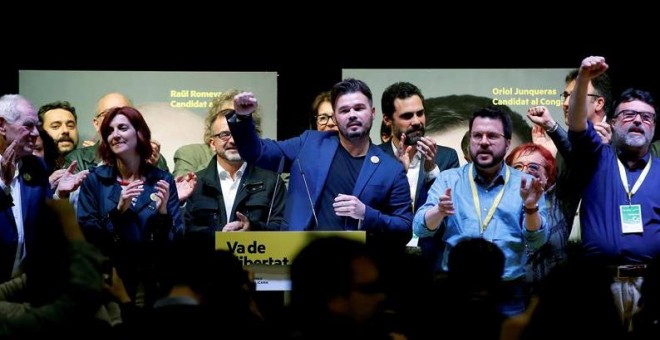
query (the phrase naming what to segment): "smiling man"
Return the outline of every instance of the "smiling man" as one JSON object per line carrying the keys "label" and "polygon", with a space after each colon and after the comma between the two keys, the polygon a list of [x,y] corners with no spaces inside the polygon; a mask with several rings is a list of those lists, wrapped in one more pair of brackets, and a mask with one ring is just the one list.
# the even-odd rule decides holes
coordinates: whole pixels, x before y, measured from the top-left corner
{"label": "smiling man", "polygon": [[56,165],[58,169],[64,164],[64,156],[76,149],[79,141],[77,125],[77,118],[76,109],[67,101],[57,101],[44,105],[39,108],[38,115],[43,129],[50,135],[57,146],[59,154],[58,160]]}

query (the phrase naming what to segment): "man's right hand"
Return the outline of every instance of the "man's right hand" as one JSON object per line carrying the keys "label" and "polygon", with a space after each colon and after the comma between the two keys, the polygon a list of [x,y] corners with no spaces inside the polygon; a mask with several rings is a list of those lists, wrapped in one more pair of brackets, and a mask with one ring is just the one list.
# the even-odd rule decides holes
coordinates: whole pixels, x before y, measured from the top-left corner
{"label": "man's right hand", "polygon": [[252,92],[242,92],[235,96],[233,102],[234,106],[234,110],[238,116],[248,116],[252,114],[257,108],[258,102],[256,98]]}

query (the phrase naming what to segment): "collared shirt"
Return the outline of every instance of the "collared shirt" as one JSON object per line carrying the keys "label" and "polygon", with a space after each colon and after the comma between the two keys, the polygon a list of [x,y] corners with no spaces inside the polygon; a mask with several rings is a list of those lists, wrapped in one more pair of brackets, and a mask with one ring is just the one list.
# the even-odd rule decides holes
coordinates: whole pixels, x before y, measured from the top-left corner
{"label": "collared shirt", "polygon": [[576,164],[572,165],[584,181],[585,186],[574,190],[582,190],[583,198],[579,216],[582,227],[582,242],[587,256],[601,258],[613,265],[643,263],[647,263],[660,254],[660,190],[660,159],[648,153],[632,168],[622,160],[630,188],[636,182],[648,161],[653,157],[651,169],[639,189],[632,197],[632,203],[641,205],[643,233],[633,233],[623,234],[619,206],[629,204],[627,193],[623,186],[618,170],[616,149],[612,145],[603,144],[594,129],[592,124],[588,121],[588,129],[582,132],[569,132],[569,137],[573,146]]}
{"label": "collared shirt", "polygon": [[[417,192],[420,169],[424,162],[422,155],[419,151],[415,151],[415,153],[409,164],[407,173],[406,174],[410,189],[411,198],[414,206]],[[438,175],[440,171],[437,165],[434,165],[434,169],[424,173],[424,179],[425,183],[433,181]],[[418,246],[418,237],[414,232],[411,239],[406,246],[413,247]],[[392,140],[391,144],[393,151],[394,156],[398,156],[398,148]]]}
{"label": "collared shirt", "polygon": [[[521,277],[525,274],[526,248],[538,249],[547,241],[548,233],[545,200],[542,196],[538,203],[542,221],[541,229],[534,231],[528,231],[525,227],[526,214],[522,211],[523,201],[520,195],[521,178],[527,175],[508,166],[511,175],[505,185],[505,164],[492,184],[485,183],[475,170],[474,174],[481,211],[481,219],[476,215],[469,175],[470,163],[459,168],[449,169],[441,172],[429,191],[427,202],[416,212],[413,224],[413,231],[420,237],[432,236],[437,232],[443,232],[443,240],[446,244],[442,258],[441,268],[447,272],[447,261],[449,252],[461,241],[468,238],[481,237],[496,244],[503,251],[505,258],[505,265],[503,277],[505,281],[513,280]],[[437,205],[439,201],[439,197],[444,194],[447,188],[451,188],[451,195],[455,210],[455,214],[445,218],[438,228],[432,231],[427,228],[424,216],[427,210]],[[503,187],[504,192],[497,208],[485,231],[481,233],[481,221],[485,219],[494,201]]]}
{"label": "collared shirt", "polygon": [[[415,200],[420,170],[420,166],[423,165],[423,160],[421,152],[416,151],[413,157],[410,162],[407,173],[407,176],[410,188],[411,194],[411,198],[414,202]],[[424,179],[426,183],[433,181],[439,175],[440,171],[437,165],[435,165],[433,170],[424,172]],[[398,154],[398,149],[394,143],[395,142],[391,142],[392,149],[395,156]]]}
{"label": "collared shirt", "polygon": [[[19,178],[19,169],[20,163],[15,164],[15,172],[9,187],[0,179],[0,187],[6,195],[11,195],[13,202],[12,212],[14,216],[14,219],[16,224],[18,237],[16,253],[12,274],[13,277],[19,272],[22,261],[25,255],[25,241],[24,224],[22,212],[21,185]],[[2,155],[0,155],[0,163],[2,160]]]}
{"label": "collared shirt", "polygon": [[228,171],[224,170],[219,164],[217,169],[222,191],[225,206],[227,221],[232,221],[231,216],[232,210],[241,179],[243,175],[247,165],[244,161],[240,168],[235,172],[235,178],[232,178]]}

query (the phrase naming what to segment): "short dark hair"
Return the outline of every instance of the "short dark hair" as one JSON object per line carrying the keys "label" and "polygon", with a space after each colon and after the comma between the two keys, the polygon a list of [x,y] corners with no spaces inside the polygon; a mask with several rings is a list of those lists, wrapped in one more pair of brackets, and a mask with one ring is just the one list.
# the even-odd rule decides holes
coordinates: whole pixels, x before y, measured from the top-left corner
{"label": "short dark hair", "polygon": [[[335,236],[336,237],[324,237],[312,241],[296,255],[291,266],[290,274],[292,287],[291,305],[298,312],[316,315],[327,308],[327,302],[330,298],[349,295],[353,278],[353,260],[363,257],[372,259],[368,252],[366,245],[357,241]],[[333,253],[332,257],[327,255]]]}
{"label": "short dark hair", "polygon": [[616,109],[620,104],[633,101],[640,101],[652,106],[655,111],[656,107],[655,101],[653,97],[650,92],[643,90],[631,87],[623,91],[617,100],[614,108]]}
{"label": "short dark hair", "polygon": [[365,95],[368,99],[371,106],[373,106],[373,102],[372,93],[368,85],[364,82],[360,80],[352,78],[349,78],[337,83],[333,87],[331,91],[331,103],[334,111],[336,107],[336,100],[341,96],[351,93],[359,92]]}
{"label": "short dark hair", "polygon": [[473,121],[477,118],[487,118],[496,119],[501,121],[503,126],[503,132],[506,139],[511,139],[512,135],[512,124],[511,115],[508,113],[499,109],[499,108],[494,106],[490,106],[481,109],[473,113],[473,115],[469,122],[469,131],[473,131],[472,130]]}
{"label": "short dark hair", "polygon": [[108,143],[107,138],[110,133],[110,124],[116,115],[125,115],[136,131],[138,140],[136,148],[139,155],[142,165],[146,164],[153,152],[153,148],[151,144],[151,133],[149,128],[141,113],[137,109],[130,107],[115,107],[110,109],[104,118],[100,128],[101,140],[98,151],[101,158],[106,165],[116,166],[116,156],[112,151]]}
{"label": "short dark hair", "polygon": [[391,119],[395,110],[394,103],[396,99],[404,99],[409,98],[415,95],[419,96],[424,104],[424,97],[421,91],[418,87],[411,83],[407,82],[396,82],[385,89],[382,95],[381,102],[381,108],[383,115]]}
{"label": "short dark hair", "polygon": [[40,107],[38,111],[38,116],[40,122],[43,126],[45,113],[51,110],[57,109],[61,109],[71,112],[77,124],[77,116],[76,109],[67,101],[56,101],[51,103],[46,104]]}

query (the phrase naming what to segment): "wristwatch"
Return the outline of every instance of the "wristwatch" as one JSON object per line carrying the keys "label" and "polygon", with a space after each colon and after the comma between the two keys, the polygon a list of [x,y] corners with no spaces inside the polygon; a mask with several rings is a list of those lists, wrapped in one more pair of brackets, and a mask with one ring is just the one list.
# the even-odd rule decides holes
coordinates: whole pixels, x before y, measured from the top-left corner
{"label": "wristwatch", "polygon": [[537,204],[532,208],[528,208],[523,205],[523,211],[527,214],[533,214],[539,211],[539,205]]}

